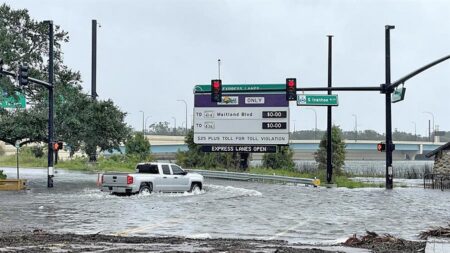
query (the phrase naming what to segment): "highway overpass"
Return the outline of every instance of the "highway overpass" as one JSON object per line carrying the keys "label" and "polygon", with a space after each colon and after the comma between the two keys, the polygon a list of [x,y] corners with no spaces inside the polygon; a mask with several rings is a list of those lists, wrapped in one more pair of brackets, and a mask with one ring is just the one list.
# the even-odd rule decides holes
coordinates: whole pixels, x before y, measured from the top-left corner
{"label": "highway overpass", "polygon": [[[184,136],[166,136],[146,135],[147,138],[151,144],[151,150],[156,159],[169,159],[171,160],[175,158],[175,153],[179,150],[183,151],[187,150],[187,146],[184,142]],[[348,160],[381,160],[385,159],[385,153],[377,152],[376,145],[381,141],[367,140],[345,140],[347,153],[345,158]],[[422,158],[424,154],[435,149],[445,143],[438,142],[434,143],[428,142],[410,142],[394,141],[396,148],[393,154],[395,160],[413,160],[417,158]],[[294,151],[294,160],[314,160],[314,153],[319,149],[319,140],[290,140],[290,146]],[[15,149],[13,146],[0,143],[4,148],[7,155],[15,154]],[[253,154],[252,158],[257,160],[261,159],[262,154]],[[68,156],[68,152],[60,152],[60,157],[64,159]],[[125,149],[123,145],[121,149],[123,153]]]}

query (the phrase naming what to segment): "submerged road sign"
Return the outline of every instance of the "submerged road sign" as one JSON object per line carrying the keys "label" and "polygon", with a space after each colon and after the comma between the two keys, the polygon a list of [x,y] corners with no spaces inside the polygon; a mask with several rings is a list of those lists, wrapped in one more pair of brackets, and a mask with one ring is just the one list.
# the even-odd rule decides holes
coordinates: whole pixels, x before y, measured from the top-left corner
{"label": "submerged road sign", "polygon": [[338,106],[338,95],[312,95],[300,94],[302,95],[297,95],[297,105],[300,106]]}
{"label": "submerged road sign", "polygon": [[[274,93],[264,92],[264,85],[253,86],[248,84],[249,87],[234,87],[244,91],[255,90],[255,93],[233,93],[231,96],[223,95],[221,102],[212,102],[210,98],[210,94],[200,93],[195,93],[194,122],[194,141],[196,144],[209,145],[284,145],[288,144],[289,138],[289,105],[284,93]],[[231,88],[223,84],[223,91],[225,92]]]}

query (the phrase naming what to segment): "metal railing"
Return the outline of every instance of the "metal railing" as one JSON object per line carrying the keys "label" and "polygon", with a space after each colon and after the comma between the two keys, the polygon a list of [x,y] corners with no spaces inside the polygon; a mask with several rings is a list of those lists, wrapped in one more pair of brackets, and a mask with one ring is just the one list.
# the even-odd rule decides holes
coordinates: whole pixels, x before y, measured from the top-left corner
{"label": "metal railing", "polygon": [[320,179],[301,178],[284,176],[270,175],[265,175],[245,173],[232,172],[222,171],[198,170],[191,169],[187,171],[198,173],[202,175],[207,178],[220,179],[232,180],[241,181],[250,181],[271,182],[275,182],[288,183],[310,185],[315,186],[315,187],[320,185]]}
{"label": "metal railing", "polygon": [[424,188],[445,190],[450,189],[450,174],[434,173],[429,173],[424,175]]}

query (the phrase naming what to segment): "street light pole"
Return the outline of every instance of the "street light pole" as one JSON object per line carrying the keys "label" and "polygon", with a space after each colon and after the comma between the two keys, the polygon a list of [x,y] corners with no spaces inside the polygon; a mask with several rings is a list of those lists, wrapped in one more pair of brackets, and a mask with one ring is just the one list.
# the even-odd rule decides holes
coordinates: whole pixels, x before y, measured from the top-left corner
{"label": "street light pole", "polygon": [[178,100],[176,101],[184,102],[185,106],[185,115],[186,119],[185,119],[186,121],[185,130],[185,134],[186,136],[188,131],[187,128],[187,115],[188,117],[187,110],[187,102],[184,100]]}
{"label": "street light pole", "polygon": [[315,120],[314,136],[314,140],[316,140],[317,124],[317,113],[315,109],[313,108],[306,108],[304,109],[310,110],[314,112]]}
{"label": "street light pole", "polygon": [[355,142],[357,141],[358,137],[357,122],[357,116],[356,114],[352,114],[352,115],[355,119],[354,129],[355,133]]}
{"label": "street light pole", "polygon": [[144,136],[145,134],[145,130],[144,132],[145,128],[145,121],[144,117],[145,119],[145,115],[144,111],[140,110],[139,112],[142,112],[142,132]]}
{"label": "street light pole", "polygon": [[221,61],[222,60],[218,59],[218,77],[219,81],[220,79],[221,74],[220,76],[221,73],[220,72],[221,68],[220,70],[221,66]]}
{"label": "street light pole", "polygon": [[432,116],[432,130],[431,132],[433,137],[432,141],[434,144],[435,126],[434,115],[433,113],[428,111],[424,111],[423,113],[428,114]]}
{"label": "street light pole", "polygon": [[174,120],[174,132],[173,130],[175,136],[176,134],[176,118],[174,117],[171,118]]}
{"label": "street light pole", "polygon": [[151,119],[151,116],[147,116],[145,119],[145,129],[144,136],[146,131],[147,133],[147,121],[150,117]]}
{"label": "street light pole", "polygon": [[417,141],[417,137],[416,126],[416,122],[412,121],[410,122],[414,124],[414,131],[415,141]]}

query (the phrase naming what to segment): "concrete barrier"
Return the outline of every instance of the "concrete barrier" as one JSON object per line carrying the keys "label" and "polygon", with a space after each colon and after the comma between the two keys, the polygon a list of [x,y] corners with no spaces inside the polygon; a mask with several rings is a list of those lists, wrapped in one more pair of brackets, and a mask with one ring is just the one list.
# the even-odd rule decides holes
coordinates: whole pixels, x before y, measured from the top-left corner
{"label": "concrete barrier", "polygon": [[27,180],[23,179],[3,179],[5,180],[0,180],[0,191],[15,191],[22,190],[26,189],[26,184]]}

